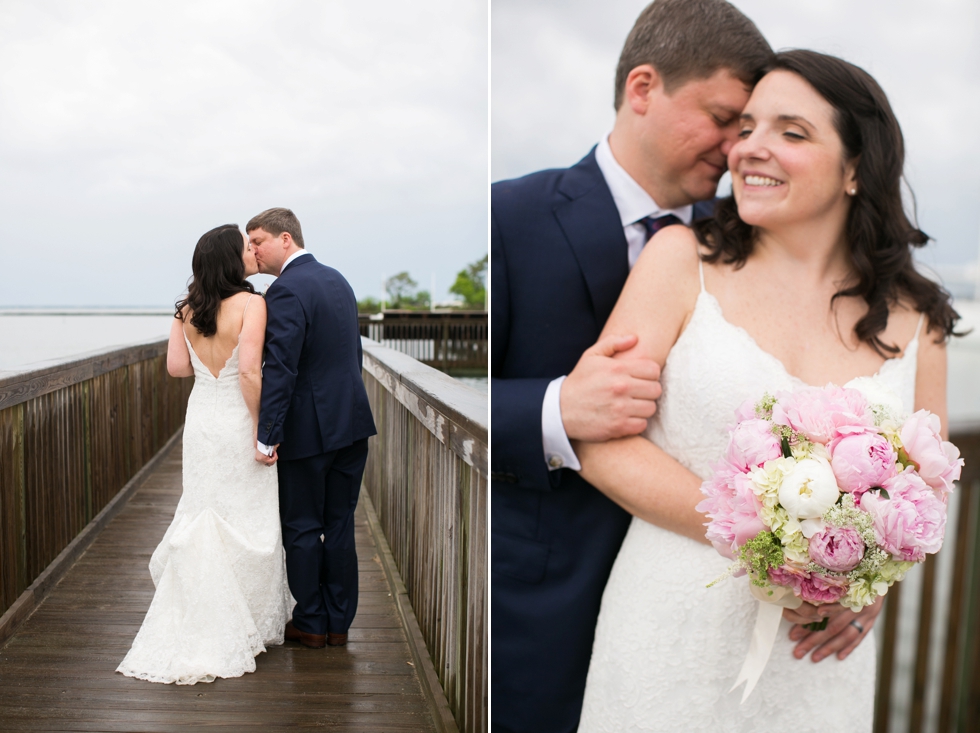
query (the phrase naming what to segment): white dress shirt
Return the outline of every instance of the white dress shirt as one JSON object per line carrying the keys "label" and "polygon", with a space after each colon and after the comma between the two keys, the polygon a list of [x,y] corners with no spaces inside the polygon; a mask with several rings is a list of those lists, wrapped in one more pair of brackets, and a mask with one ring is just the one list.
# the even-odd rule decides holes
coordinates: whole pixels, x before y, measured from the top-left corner
{"label": "white dress shirt", "polygon": [[[280,276],[287,266],[299,257],[304,255],[309,254],[305,249],[301,249],[289,256],[284,262],[280,269]],[[272,456],[274,448],[266,445],[259,441],[257,441],[257,450],[261,453],[267,456]]]}
{"label": "white dress shirt", "polygon": [[299,257],[304,255],[309,254],[305,249],[299,249],[298,251],[293,253],[286,259],[281,267],[279,275],[281,276],[282,273],[286,268],[290,264]]}
{"label": "white dress shirt", "polygon": [[[642,220],[647,217],[657,217],[673,214],[685,224],[690,225],[693,214],[693,205],[688,205],[673,209],[662,209],[652,198],[627,172],[614,157],[606,135],[601,138],[595,150],[596,162],[609,188],[620,217],[628,247],[628,265],[632,268],[647,240],[646,233]],[[542,430],[544,457],[550,471],[565,468],[580,470],[581,465],[571,446],[563,425],[560,406],[560,392],[562,384],[566,377],[562,376],[552,381],[547,387],[542,407]]]}

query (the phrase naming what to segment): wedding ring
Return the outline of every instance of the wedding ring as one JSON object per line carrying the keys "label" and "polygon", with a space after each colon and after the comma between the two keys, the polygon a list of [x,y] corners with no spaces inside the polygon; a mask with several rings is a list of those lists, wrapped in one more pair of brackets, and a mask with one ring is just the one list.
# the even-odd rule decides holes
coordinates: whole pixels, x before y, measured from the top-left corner
{"label": "wedding ring", "polygon": [[863,634],[864,632],[864,628],[857,620],[853,620],[849,624],[858,630],[859,634]]}

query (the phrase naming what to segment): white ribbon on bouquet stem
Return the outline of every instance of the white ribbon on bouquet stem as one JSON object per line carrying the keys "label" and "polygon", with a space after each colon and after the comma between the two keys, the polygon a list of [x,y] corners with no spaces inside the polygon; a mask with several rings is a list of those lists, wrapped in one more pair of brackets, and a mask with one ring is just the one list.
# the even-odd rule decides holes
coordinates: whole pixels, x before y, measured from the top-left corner
{"label": "white ribbon on bouquet stem", "polygon": [[[756,621],[747,655],[737,678],[729,692],[733,691],[743,682],[747,683],[740,703],[745,702],[755,687],[768,662],[779,627],[783,608],[797,609],[804,603],[788,588],[775,586],[770,589],[761,588],[750,583],[750,592],[760,601]],[[768,594],[771,589],[772,595]]]}

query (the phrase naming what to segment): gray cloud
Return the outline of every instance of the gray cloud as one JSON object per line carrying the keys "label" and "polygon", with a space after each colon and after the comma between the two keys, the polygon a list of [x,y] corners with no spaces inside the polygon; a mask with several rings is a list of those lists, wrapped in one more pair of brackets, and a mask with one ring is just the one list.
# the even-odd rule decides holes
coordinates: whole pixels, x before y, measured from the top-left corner
{"label": "gray cloud", "polygon": [[[805,47],[839,55],[869,70],[887,92],[903,128],[907,144],[907,176],[917,197],[920,225],[937,240],[924,257],[934,263],[962,263],[976,260],[980,227],[980,138],[974,132],[975,120],[980,119],[980,5],[974,0],[810,0],[788,3],[777,0],[734,0],[734,4],[754,20],[774,48]],[[491,28],[492,58],[492,138],[491,177],[495,180],[521,175],[536,169],[569,165],[581,157],[612,124],[613,75],[622,43],[645,2],[613,0],[601,3],[578,0],[494,0]]]}
{"label": "gray cloud", "polygon": [[0,4],[0,69],[0,214],[4,223],[4,273],[0,304],[165,304],[178,294],[190,272],[190,255],[200,234],[219,223],[244,221],[267,206],[288,205],[300,216],[309,250],[345,273],[360,296],[379,293],[382,274],[408,269],[427,288],[433,272],[443,293],[459,269],[486,253],[487,107],[487,0],[355,3],[308,0],[217,0],[168,2],[13,0]]}

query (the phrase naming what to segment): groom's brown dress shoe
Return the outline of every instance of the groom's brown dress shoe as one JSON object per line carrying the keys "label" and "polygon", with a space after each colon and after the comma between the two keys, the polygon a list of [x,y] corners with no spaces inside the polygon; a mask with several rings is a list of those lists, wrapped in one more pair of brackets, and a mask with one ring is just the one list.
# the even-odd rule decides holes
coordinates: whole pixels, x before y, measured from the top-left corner
{"label": "groom's brown dress shoe", "polygon": [[327,642],[326,636],[304,632],[294,627],[290,620],[285,627],[285,639],[289,641],[296,641],[310,648],[323,648]]}
{"label": "groom's brown dress shoe", "polygon": [[328,633],[326,641],[327,645],[334,646],[344,646],[347,644],[348,634],[344,633]]}

